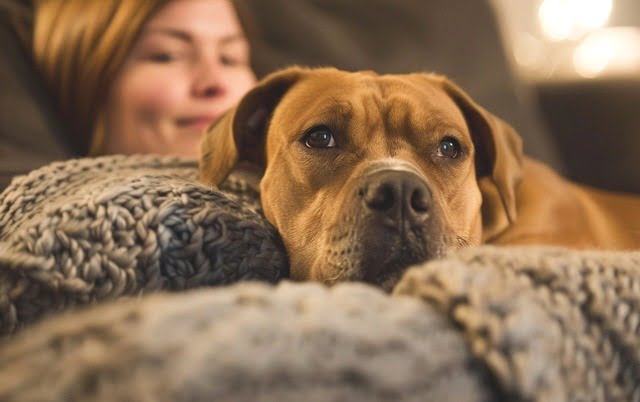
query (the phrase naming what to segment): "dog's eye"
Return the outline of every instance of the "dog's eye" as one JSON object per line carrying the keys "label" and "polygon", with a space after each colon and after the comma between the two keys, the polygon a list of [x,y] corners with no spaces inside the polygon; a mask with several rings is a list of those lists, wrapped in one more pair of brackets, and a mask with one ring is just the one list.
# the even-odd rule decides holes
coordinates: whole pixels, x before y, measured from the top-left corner
{"label": "dog's eye", "polygon": [[306,146],[310,148],[331,148],[336,147],[336,142],[329,128],[325,126],[316,126],[307,131],[303,139]]}
{"label": "dog's eye", "polygon": [[457,158],[461,152],[461,148],[457,140],[451,137],[446,137],[441,140],[439,145],[438,154],[439,157],[444,157],[448,158],[453,159]]}

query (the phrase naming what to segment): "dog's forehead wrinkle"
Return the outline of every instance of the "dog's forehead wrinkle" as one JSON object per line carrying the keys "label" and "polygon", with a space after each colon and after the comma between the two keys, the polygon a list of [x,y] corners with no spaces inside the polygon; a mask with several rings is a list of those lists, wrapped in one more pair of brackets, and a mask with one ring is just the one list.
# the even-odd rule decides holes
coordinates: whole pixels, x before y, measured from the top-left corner
{"label": "dog's forehead wrinkle", "polygon": [[385,150],[388,155],[392,155],[398,144],[390,137],[402,137],[411,130],[412,122],[411,110],[415,103],[409,98],[400,96],[391,91],[384,91],[385,86],[379,80],[371,79],[358,89],[358,96],[351,97],[354,111],[353,117],[359,120],[356,124],[361,128],[369,146],[376,143]]}
{"label": "dog's forehead wrinkle", "polygon": [[[404,138],[416,133],[427,135],[436,134],[446,130],[450,126],[457,126],[458,124],[446,107],[438,104],[437,100],[427,96],[422,92],[416,90],[411,86],[405,87],[396,87],[389,89],[382,104],[381,115],[385,123],[385,136],[390,137]],[[392,152],[396,143],[392,141],[389,145],[389,151]]]}
{"label": "dog's forehead wrinkle", "polygon": [[330,94],[327,96],[325,110],[345,116],[351,114],[353,107],[352,103],[347,99],[343,99],[339,97],[335,94]]}
{"label": "dog's forehead wrinkle", "polygon": [[385,83],[383,91],[391,109],[402,109],[411,110],[423,118],[448,121],[455,121],[461,115],[459,110],[453,101],[440,87],[430,80],[426,80],[422,79],[418,81],[409,79],[405,76],[390,76],[384,77],[383,82]]}
{"label": "dog's forehead wrinkle", "polygon": [[390,157],[382,159],[372,162],[369,166],[368,173],[372,174],[382,170],[387,170],[402,171],[411,172],[422,176],[418,168],[411,163],[402,159],[394,157]]}

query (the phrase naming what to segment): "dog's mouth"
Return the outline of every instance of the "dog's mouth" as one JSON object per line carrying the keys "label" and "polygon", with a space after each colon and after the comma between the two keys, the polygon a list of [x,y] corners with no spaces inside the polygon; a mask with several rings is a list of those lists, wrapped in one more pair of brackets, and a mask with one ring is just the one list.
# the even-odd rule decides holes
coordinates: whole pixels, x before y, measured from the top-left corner
{"label": "dog's mouth", "polygon": [[440,234],[440,228],[429,225],[412,231],[392,231],[369,227],[365,225],[356,229],[352,226],[341,231],[337,230],[337,235],[331,236],[332,241],[328,248],[329,252],[328,264],[325,281],[329,283],[334,283],[344,281],[361,281],[380,287],[384,290],[390,292],[409,267],[436,258],[444,256],[448,248],[446,238]]}
{"label": "dog's mouth", "polygon": [[361,268],[364,274],[364,281],[379,286],[388,291],[398,282],[402,275],[410,266],[418,264],[440,256],[439,248],[430,243],[439,241],[433,239],[423,231],[411,231],[392,236],[387,233],[379,238],[370,240],[369,252],[362,257]]}
{"label": "dog's mouth", "polygon": [[382,263],[377,266],[378,272],[370,272],[364,275],[364,282],[372,284],[380,287],[389,293],[405,272],[410,266],[415,265],[428,260],[429,258],[423,255],[419,257],[409,251],[405,253],[402,253]]}

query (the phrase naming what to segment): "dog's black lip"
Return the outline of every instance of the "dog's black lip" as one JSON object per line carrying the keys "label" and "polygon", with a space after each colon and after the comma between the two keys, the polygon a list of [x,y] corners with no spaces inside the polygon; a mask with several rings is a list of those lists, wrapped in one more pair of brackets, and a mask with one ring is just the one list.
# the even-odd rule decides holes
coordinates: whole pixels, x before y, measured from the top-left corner
{"label": "dog's black lip", "polygon": [[423,261],[415,258],[410,258],[402,261],[398,260],[385,264],[377,274],[365,275],[364,282],[379,286],[388,291],[390,291],[395,284],[399,281],[406,270],[415,265],[427,261],[427,258]]}
{"label": "dog's black lip", "polygon": [[392,276],[396,275],[412,265],[423,262],[429,259],[426,250],[421,249],[421,245],[415,244],[410,244],[410,240],[398,237],[392,241],[392,243],[383,248],[379,248],[378,251],[383,250],[381,255],[370,258],[366,263],[370,265],[366,271],[365,276],[365,280],[372,283],[380,283]]}
{"label": "dog's black lip", "polygon": [[416,231],[424,228],[429,217],[427,214],[427,216],[421,217],[417,220],[413,219],[408,219],[404,217],[398,219],[387,217],[381,217],[379,223],[385,229],[397,231],[404,239],[410,231]]}

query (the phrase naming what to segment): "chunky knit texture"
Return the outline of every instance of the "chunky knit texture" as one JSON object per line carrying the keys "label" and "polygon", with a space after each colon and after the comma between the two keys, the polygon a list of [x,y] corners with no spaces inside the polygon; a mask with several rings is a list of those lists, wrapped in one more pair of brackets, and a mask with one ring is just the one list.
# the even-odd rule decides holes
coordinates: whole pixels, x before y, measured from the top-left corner
{"label": "chunky knit texture", "polygon": [[369,286],[345,283],[329,290],[318,284],[282,283],[276,287],[244,283],[227,288],[193,291],[180,294],[158,295],[101,306],[43,322],[16,335],[14,342],[0,349],[0,401],[49,401],[318,401],[487,401],[491,395],[482,372],[466,349],[463,338],[447,320],[419,301],[404,297],[392,298]]}
{"label": "chunky knit texture", "polygon": [[240,280],[256,279],[274,282],[287,275],[287,258],[277,232],[260,214],[257,191],[233,176],[219,189],[209,188],[197,182],[197,164],[193,161],[175,158],[146,156],[113,156],[94,159],[82,159],[53,164],[16,179],[0,196],[0,335],[10,334],[22,326],[54,311],[102,300],[160,290],[179,290],[201,286],[224,285]]}
{"label": "chunky knit texture", "polygon": [[640,252],[581,252],[550,248],[497,248],[485,247],[463,250],[451,258],[433,262],[407,272],[394,291],[397,295],[409,295],[423,299],[448,317],[463,333],[472,354],[482,361],[494,376],[506,400],[545,401],[640,401]]}
{"label": "chunky knit texture", "polygon": [[[231,180],[224,191],[203,188],[195,182],[194,164],[171,159],[112,159],[119,166],[99,177],[119,176],[112,184],[128,186],[120,195],[110,186],[87,180],[68,191],[74,180],[62,180],[49,198],[15,194],[18,186],[29,188],[52,178],[35,174],[21,179],[2,198],[2,235],[0,298],[5,309],[2,324],[7,335],[30,319],[65,309],[69,310],[6,337],[0,345],[0,401],[148,400],[152,401],[235,400],[376,401],[640,401],[640,252],[582,252],[552,248],[472,248],[409,269],[390,296],[365,284],[342,284],[330,289],[318,284],[281,283],[276,286],[268,284],[286,275],[286,258],[274,231],[256,210],[256,194],[244,182]],[[162,240],[160,226],[191,227],[191,223],[167,225],[167,217],[148,221],[132,206],[132,223],[110,223],[114,228],[144,226],[156,238],[159,262],[151,269],[146,264],[157,260],[142,257],[141,233],[120,248],[124,254],[138,249],[132,274],[137,280],[123,290],[101,293],[125,269],[108,263],[124,257],[100,256],[98,279],[89,275],[91,263],[60,256],[78,249],[99,254],[108,235],[115,245],[124,235],[100,232],[100,225],[74,231],[90,210],[95,223],[107,217],[136,194],[151,193],[148,205],[159,205],[155,198],[170,197],[160,205],[173,206],[188,187],[200,189],[187,199],[235,219],[213,224],[216,240],[254,221],[250,231],[270,247],[247,248],[254,236],[234,237],[205,257],[211,260],[207,273],[190,282],[185,269],[162,269],[193,258],[191,251],[178,254],[188,240]],[[169,294],[165,293],[103,303],[93,302],[152,290],[175,289],[234,282],[244,278],[263,279],[263,284],[240,284]],[[54,247],[45,239],[48,227],[61,227],[53,217],[66,210],[68,223],[51,236],[60,244]],[[73,161],[54,167],[64,173],[70,164],[82,165],[91,161]],[[93,232],[101,234],[73,243],[79,234]],[[269,258],[258,258],[260,251],[272,247]],[[81,312],[68,306],[93,303]],[[241,261],[260,261],[248,269]],[[23,205],[24,217],[11,205]],[[175,206],[168,215],[182,210]]]}

